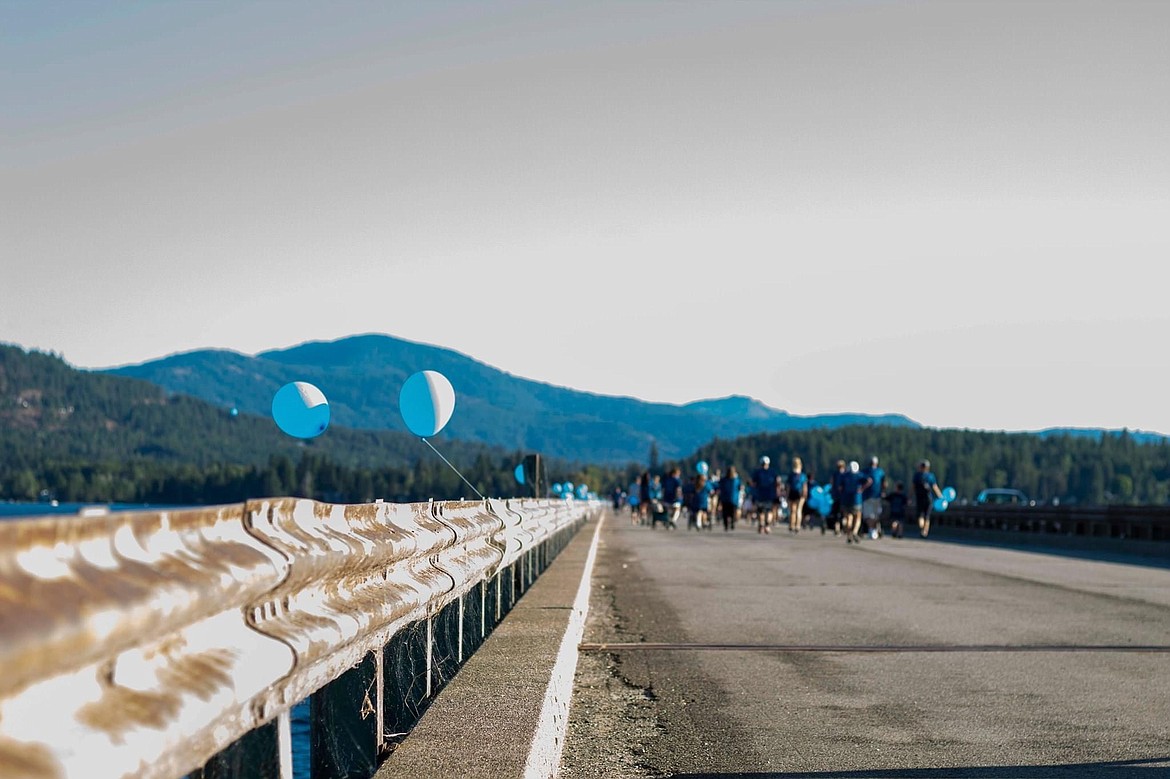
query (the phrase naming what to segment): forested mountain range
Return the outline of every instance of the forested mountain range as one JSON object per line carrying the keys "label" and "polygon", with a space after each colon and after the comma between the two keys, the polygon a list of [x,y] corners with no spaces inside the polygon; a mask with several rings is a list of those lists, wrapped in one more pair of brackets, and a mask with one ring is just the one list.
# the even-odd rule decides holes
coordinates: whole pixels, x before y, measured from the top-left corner
{"label": "forested mountain range", "polygon": [[563,459],[619,465],[644,459],[653,442],[664,457],[683,457],[714,437],[731,438],[755,432],[834,427],[855,424],[918,426],[902,415],[839,414],[803,417],[772,409],[755,400],[740,396],[676,405],[588,393],[516,377],[451,350],[381,335],[360,335],[329,342],[314,342],[250,356],[228,351],[206,350],[184,353],[136,365],[110,369],[106,373],[145,379],[172,392],[198,397],[220,407],[234,407],[258,415],[267,414],[274,391],[288,381],[303,380],[317,385],[329,399],[335,423],[355,429],[404,430],[398,410],[398,392],[408,375],[426,369],[441,371],[452,383],[457,395],[456,411],[446,431],[452,438],[538,452]]}
{"label": "forested mountain range", "polygon": [[[281,434],[267,415],[230,414],[230,407],[171,393],[145,381],[75,369],[56,356],[0,345],[0,500],[32,500],[43,489],[66,501],[202,504],[236,502],[255,497],[294,495],[341,502],[402,501],[467,497],[471,491],[417,439],[405,432],[348,429],[333,423],[325,434],[304,444]],[[838,458],[862,462],[876,454],[893,481],[909,481],[915,462],[928,457],[941,481],[969,499],[986,486],[1018,487],[1037,500],[1082,503],[1170,503],[1170,445],[1165,438],[1098,431],[1046,431],[1042,434],[923,429],[906,426],[853,425],[831,429],[797,430],[710,439],[683,457],[667,455],[650,442],[645,452],[621,464],[548,458],[550,480],[584,482],[600,492],[627,483],[645,467],[658,472],[677,462],[689,475],[700,458],[717,470],[734,463],[746,476],[762,454],[769,454],[778,470],[786,470],[792,455],[801,456],[810,472],[823,481]],[[446,432],[434,441],[483,494],[502,496],[524,494],[511,473],[526,450],[497,448],[447,438]],[[731,399],[746,415],[759,411],[749,399]]]}
{"label": "forested mountain range", "polygon": [[[146,381],[78,370],[55,356],[0,344],[0,499],[30,500],[46,489],[61,500],[137,502],[215,502],[251,496],[289,494],[307,487],[324,496],[358,494],[391,498],[429,496],[461,497],[469,492],[420,440],[406,432],[347,429],[333,424],[325,435],[304,443],[282,434],[269,417],[239,413],[188,396],[176,395]],[[497,495],[515,494],[512,470],[522,454],[480,444],[450,440],[441,435],[435,444]]]}

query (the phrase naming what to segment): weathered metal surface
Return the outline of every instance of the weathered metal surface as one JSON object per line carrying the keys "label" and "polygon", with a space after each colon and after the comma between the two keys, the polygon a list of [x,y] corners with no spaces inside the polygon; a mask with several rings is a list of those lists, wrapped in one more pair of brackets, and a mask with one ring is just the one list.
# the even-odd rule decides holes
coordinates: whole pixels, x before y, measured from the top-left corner
{"label": "weathered metal surface", "polygon": [[248,732],[272,720],[383,646],[403,625],[432,616],[560,529],[582,519],[591,505],[540,501],[337,506],[294,499],[274,499],[202,510],[26,520],[0,524],[0,732],[0,775],[8,779],[100,776],[173,779],[195,769]]}

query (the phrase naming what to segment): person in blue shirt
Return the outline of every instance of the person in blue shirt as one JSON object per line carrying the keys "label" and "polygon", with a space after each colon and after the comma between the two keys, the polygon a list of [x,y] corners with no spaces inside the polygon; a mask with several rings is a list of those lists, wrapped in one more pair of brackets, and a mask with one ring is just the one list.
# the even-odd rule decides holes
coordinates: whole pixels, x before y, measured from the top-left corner
{"label": "person in blue shirt", "polygon": [[831,500],[831,508],[829,514],[825,519],[825,523],[822,527],[822,535],[827,525],[831,525],[835,536],[840,534],[840,523],[843,508],[842,497],[842,489],[847,467],[845,460],[837,460],[836,465],[836,470],[831,474],[829,487]]}
{"label": "person in blue shirt", "polygon": [[868,467],[862,471],[865,481],[862,494],[862,520],[864,524],[864,531],[874,539],[880,538],[881,533],[881,526],[880,522],[883,505],[882,498],[884,491],[886,476],[884,471],[879,465],[879,460],[877,456],[872,456]]}
{"label": "person in blue shirt", "polygon": [[862,493],[865,487],[865,479],[860,472],[860,466],[858,462],[852,460],[841,481],[842,522],[848,543],[860,543],[859,529],[861,525]]}
{"label": "person in blue shirt", "polygon": [[709,487],[708,504],[707,508],[709,522],[713,524],[714,520],[718,516],[719,502],[719,488],[721,477],[721,471],[717,469],[707,478],[707,483]]}
{"label": "person in blue shirt", "polygon": [[936,477],[931,473],[929,460],[921,460],[918,465],[918,469],[914,475],[912,484],[914,489],[918,522],[921,536],[925,538],[929,533],[931,512],[934,498],[943,496],[941,490],[938,486]]}
{"label": "person in blue shirt", "polygon": [[719,482],[719,501],[725,532],[729,531],[734,529],[739,516],[741,496],[741,481],[734,466],[730,466],[726,475],[722,476]]}
{"label": "person in blue shirt", "polygon": [[710,499],[713,487],[706,477],[700,474],[695,477],[692,492],[690,509],[692,517],[691,521],[697,530],[711,529],[712,524],[709,514]]}
{"label": "person in blue shirt", "polygon": [[681,468],[674,467],[662,481],[662,500],[666,507],[669,516],[668,523],[669,527],[676,528],[683,504],[681,473]]}
{"label": "person in blue shirt", "polygon": [[639,478],[637,494],[639,498],[638,506],[639,508],[639,518],[642,524],[647,524],[651,519],[652,506],[651,505],[652,498],[651,491],[651,474],[647,471],[643,471]]}
{"label": "person in blue shirt", "polygon": [[789,533],[799,533],[803,523],[803,508],[808,495],[808,477],[803,471],[803,465],[800,457],[792,457],[792,469],[786,479],[789,510]]}
{"label": "person in blue shirt", "polygon": [[895,538],[902,538],[906,515],[906,510],[909,498],[905,492],[905,485],[901,482],[897,482],[893,493],[889,494],[886,499],[889,504],[889,515],[891,523],[891,535]]}
{"label": "person in blue shirt", "polygon": [[777,488],[778,476],[770,467],[770,458],[766,455],[760,458],[760,466],[754,471],[752,476],[753,498],[758,524],[758,532],[764,534],[770,534],[770,526],[775,515],[775,510],[779,496]]}

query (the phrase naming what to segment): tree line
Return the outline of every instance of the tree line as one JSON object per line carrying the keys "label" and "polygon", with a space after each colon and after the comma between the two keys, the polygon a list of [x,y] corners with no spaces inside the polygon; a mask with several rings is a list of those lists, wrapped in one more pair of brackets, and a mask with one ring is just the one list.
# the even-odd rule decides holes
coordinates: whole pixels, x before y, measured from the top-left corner
{"label": "tree line", "polygon": [[802,457],[805,470],[818,482],[826,483],[838,459],[856,460],[864,466],[870,456],[877,456],[888,477],[891,490],[896,480],[908,484],[918,461],[928,459],[941,485],[954,487],[961,498],[973,499],[983,488],[1004,487],[1019,489],[1038,502],[1096,505],[1115,504],[1170,504],[1170,441],[1141,442],[1125,431],[1098,435],[1065,433],[1048,435],[944,429],[921,429],[874,426],[853,426],[832,430],[815,430],[753,435],[733,440],[714,440],[680,463],[689,474],[698,460],[706,460],[712,469],[735,465],[741,472],[755,468],[761,454],[770,456],[774,467],[787,472],[792,456]]}
{"label": "tree line", "polygon": [[[335,503],[367,503],[379,499],[396,503],[476,498],[464,481],[438,458],[420,459],[410,466],[358,467],[344,464],[308,450],[296,458],[276,453],[263,465],[224,463],[208,465],[178,464],[141,459],[128,462],[58,462],[36,467],[8,467],[0,462],[0,500],[31,501],[49,497],[65,502],[152,504],[157,505],[219,505],[266,497],[301,497]],[[455,461],[463,475],[485,496],[508,498],[530,496],[531,492],[516,482],[514,470],[524,457],[520,452],[494,456],[482,452],[467,462]],[[614,472],[603,468],[553,463],[550,471],[557,479],[597,485],[613,480]]]}

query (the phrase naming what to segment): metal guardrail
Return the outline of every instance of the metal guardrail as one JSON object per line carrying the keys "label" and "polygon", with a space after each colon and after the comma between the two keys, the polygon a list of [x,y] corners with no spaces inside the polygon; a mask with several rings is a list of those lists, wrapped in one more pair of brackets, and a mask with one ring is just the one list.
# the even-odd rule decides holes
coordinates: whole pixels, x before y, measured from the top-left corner
{"label": "metal guardrail", "polygon": [[944,512],[935,513],[931,524],[940,527],[1105,539],[1170,542],[1170,507],[1160,506],[1026,506],[952,505]]}
{"label": "metal guardrail", "polygon": [[291,777],[289,711],[310,697],[314,720],[337,731],[333,736],[313,735],[313,776],[369,776],[380,759],[413,723],[427,702],[499,621],[599,503],[530,500],[404,504],[328,505],[300,499],[277,498],[206,509],[12,521],[0,524],[0,776],[10,779],[65,777]]}

